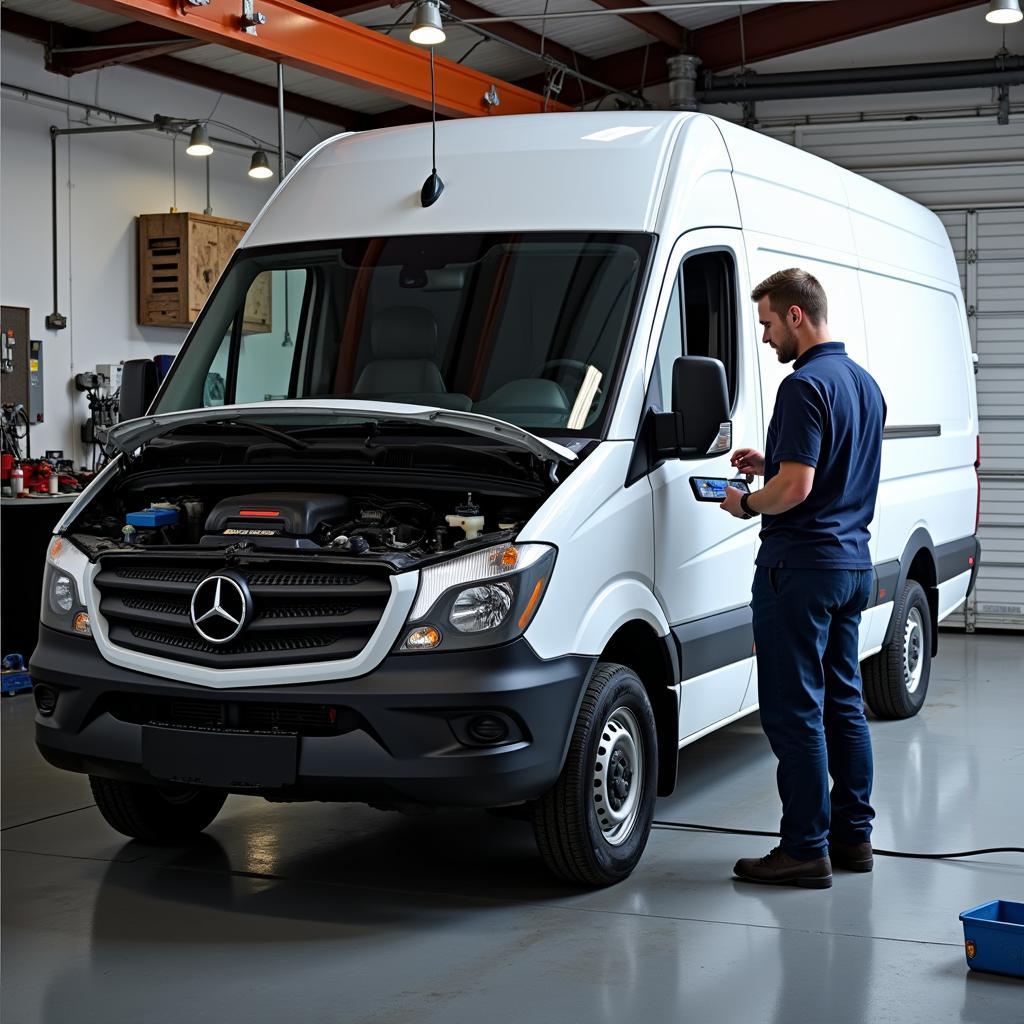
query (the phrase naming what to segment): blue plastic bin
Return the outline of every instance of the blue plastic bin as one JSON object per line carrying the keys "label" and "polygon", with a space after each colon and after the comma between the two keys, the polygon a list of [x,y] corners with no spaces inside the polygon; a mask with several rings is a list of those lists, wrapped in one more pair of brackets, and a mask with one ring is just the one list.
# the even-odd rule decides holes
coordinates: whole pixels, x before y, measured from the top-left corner
{"label": "blue plastic bin", "polygon": [[1002,900],[995,900],[963,912],[959,916],[963,924],[967,962],[970,969],[1024,978],[1024,904]]}

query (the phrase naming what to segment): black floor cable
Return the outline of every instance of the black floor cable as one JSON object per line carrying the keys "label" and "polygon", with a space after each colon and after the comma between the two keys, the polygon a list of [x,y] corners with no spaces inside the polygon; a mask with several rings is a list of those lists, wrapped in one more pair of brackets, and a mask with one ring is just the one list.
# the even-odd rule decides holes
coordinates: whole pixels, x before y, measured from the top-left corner
{"label": "black floor cable", "polygon": [[[1024,847],[999,847],[947,853],[915,853],[886,850],[874,847],[872,853],[882,856],[910,859],[952,859],[999,853],[1024,853]],[[733,835],[743,835],[776,838],[780,838],[780,833],[776,832],[728,828],[681,822],[655,820],[652,824],[654,828],[674,830],[705,832]]]}

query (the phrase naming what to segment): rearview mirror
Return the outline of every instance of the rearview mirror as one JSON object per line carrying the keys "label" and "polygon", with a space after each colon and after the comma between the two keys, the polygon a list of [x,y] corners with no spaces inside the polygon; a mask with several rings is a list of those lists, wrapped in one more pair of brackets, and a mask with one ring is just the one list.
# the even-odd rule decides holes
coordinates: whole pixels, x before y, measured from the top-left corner
{"label": "rearview mirror", "polygon": [[720,360],[699,356],[682,356],[674,362],[672,376],[672,411],[654,415],[654,441],[657,454],[664,458],[698,459],[727,453],[732,448],[732,425],[728,415],[730,406],[725,368]]}
{"label": "rearview mirror", "polygon": [[119,402],[119,422],[140,417],[145,414],[156,393],[157,387],[156,365],[152,359],[125,360],[123,366]]}

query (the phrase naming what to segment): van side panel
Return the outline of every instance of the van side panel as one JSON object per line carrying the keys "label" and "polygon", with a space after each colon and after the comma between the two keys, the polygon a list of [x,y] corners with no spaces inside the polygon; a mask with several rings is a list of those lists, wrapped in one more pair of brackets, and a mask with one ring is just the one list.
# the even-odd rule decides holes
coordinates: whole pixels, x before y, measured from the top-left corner
{"label": "van side panel", "polygon": [[[975,469],[977,423],[973,379],[962,301],[958,293],[872,272],[860,273],[868,340],[868,367],[880,385],[888,405],[887,434],[883,449],[878,515],[874,526],[879,538],[877,561],[902,557],[907,538],[918,528],[925,528],[934,547],[973,535],[977,494]],[[940,615],[947,613],[966,596],[969,574],[953,586],[940,578]]]}

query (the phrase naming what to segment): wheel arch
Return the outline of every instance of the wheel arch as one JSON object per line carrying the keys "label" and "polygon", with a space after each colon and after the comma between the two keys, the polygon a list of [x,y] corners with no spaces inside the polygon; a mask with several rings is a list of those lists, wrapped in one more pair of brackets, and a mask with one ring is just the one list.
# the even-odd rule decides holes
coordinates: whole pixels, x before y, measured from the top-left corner
{"label": "wheel arch", "polygon": [[606,643],[599,660],[626,665],[639,677],[649,697],[656,722],[658,739],[658,796],[669,796],[675,788],[678,767],[679,677],[679,660],[670,636],[659,636],[647,622],[635,619],[621,625]]}
{"label": "wheel arch", "polygon": [[[900,570],[894,597],[898,597],[908,580],[914,580],[920,584],[925,592],[930,612],[931,634],[931,654],[934,658],[938,651],[938,594],[935,549],[930,535],[925,528],[919,527],[911,535],[899,560]],[[896,628],[895,616],[896,601],[884,637],[883,645],[889,645]]]}

